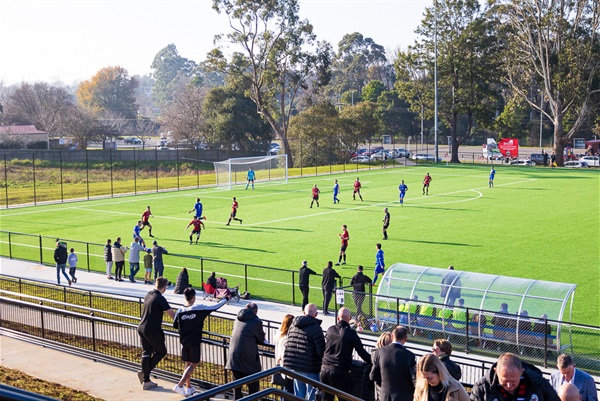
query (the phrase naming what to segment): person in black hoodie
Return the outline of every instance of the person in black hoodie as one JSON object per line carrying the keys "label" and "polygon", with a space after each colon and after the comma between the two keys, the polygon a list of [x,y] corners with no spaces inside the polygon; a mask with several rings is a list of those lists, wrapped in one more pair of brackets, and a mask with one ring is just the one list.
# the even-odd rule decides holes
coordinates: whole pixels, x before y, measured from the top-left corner
{"label": "person in black hoodie", "polygon": [[352,278],[350,283],[353,287],[354,291],[352,294],[352,297],[356,306],[357,310],[356,317],[359,321],[361,316],[365,316],[362,310],[362,305],[364,300],[366,296],[365,291],[365,284],[371,284],[372,282],[371,278],[363,274],[364,269],[362,265],[358,265],[357,272]]}
{"label": "person in black hoodie", "polygon": [[61,271],[68,283],[70,287],[72,283],[71,281],[66,273],[66,266],[68,254],[67,253],[66,243],[62,243],[57,238],[56,247],[54,253],[54,259],[56,263],[57,273],[57,282],[60,286],[60,277]]}
{"label": "person in black hoodie", "polygon": [[[235,321],[229,347],[229,353],[226,368],[232,372],[234,380],[240,379],[261,371],[258,349],[258,344],[267,344],[262,322],[257,315],[258,307],[255,303],[249,302],[246,307],[239,312]],[[248,393],[252,394],[259,391],[259,381],[248,383]],[[241,387],[234,389],[234,399],[239,399],[243,397]]]}
{"label": "person in black hoodie", "polygon": [[185,289],[192,286],[189,283],[189,275],[187,269],[184,267],[178,275],[176,280],[176,284],[174,289],[174,293],[177,294],[184,294]]}
{"label": "person in black hoodie", "polygon": [[487,373],[474,384],[470,397],[472,401],[490,401],[494,400],[501,401],[521,400],[526,401],[561,401],[556,392],[547,379],[544,378],[541,371],[533,365],[521,361],[517,355],[510,353],[504,353],[499,357],[497,362],[491,367]]}
{"label": "person in black hoodie", "polygon": [[460,381],[462,376],[462,372],[460,366],[450,359],[451,354],[453,349],[452,345],[448,340],[442,339],[436,339],[433,344],[432,353],[440,358],[440,360],[444,365],[447,369],[450,374],[455,380]]}
{"label": "person in black hoodie", "polygon": [[336,278],[341,278],[341,276],[333,269],[333,265],[332,261],[329,261],[326,268],[323,270],[322,277],[323,304],[323,315],[329,315],[328,308],[330,302],[332,297],[333,291],[336,286]]}
{"label": "person in black hoodie", "polygon": [[301,308],[303,311],[305,307],[309,302],[308,298],[309,292],[309,276],[317,274],[316,272],[309,268],[307,264],[308,262],[304,260],[301,267],[299,271],[299,287],[301,292],[303,296]]}
{"label": "person in black hoodie", "polygon": [[[349,394],[353,383],[349,380],[352,363],[352,357],[354,349],[367,364],[371,364],[371,358],[369,353],[364,349],[361,341],[357,333],[350,327],[349,322],[351,318],[350,310],[343,306],[338,312],[338,323],[327,330],[326,337],[326,347],[324,353],[320,375],[321,382],[322,382]],[[324,393],[323,398],[324,401],[333,401],[334,397],[333,394]]]}
{"label": "person in black hoodie", "polygon": [[[292,323],[292,326],[288,332],[288,341],[284,351],[283,362],[283,366],[311,379],[318,381],[321,379],[319,375],[321,368],[322,360],[325,348],[325,340],[323,332],[321,328],[321,320],[316,318],[318,312],[315,304],[310,303],[305,306],[304,315],[295,317]],[[301,381],[294,380],[294,392],[296,396],[314,401],[316,394],[316,388]]]}

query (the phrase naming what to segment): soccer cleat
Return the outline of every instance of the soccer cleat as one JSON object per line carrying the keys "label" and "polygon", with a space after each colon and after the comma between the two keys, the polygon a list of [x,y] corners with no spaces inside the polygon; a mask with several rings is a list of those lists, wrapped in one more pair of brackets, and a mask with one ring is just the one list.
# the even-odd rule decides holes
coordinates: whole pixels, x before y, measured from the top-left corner
{"label": "soccer cleat", "polygon": [[342,265],[346,265],[346,264],[345,260],[343,263],[342,261]]}
{"label": "soccer cleat", "polygon": [[191,240],[189,244],[192,245],[192,241]]}
{"label": "soccer cleat", "polygon": [[243,220],[241,218],[240,221],[240,226],[242,224]]}
{"label": "soccer cleat", "polygon": [[231,224],[227,223],[226,226],[229,226]]}
{"label": "soccer cleat", "polygon": [[185,388],[186,387],[180,386],[178,384],[173,387],[173,391],[183,396],[187,396],[188,395]]}
{"label": "soccer cleat", "polygon": [[336,263],[335,266],[340,266],[340,263]]}

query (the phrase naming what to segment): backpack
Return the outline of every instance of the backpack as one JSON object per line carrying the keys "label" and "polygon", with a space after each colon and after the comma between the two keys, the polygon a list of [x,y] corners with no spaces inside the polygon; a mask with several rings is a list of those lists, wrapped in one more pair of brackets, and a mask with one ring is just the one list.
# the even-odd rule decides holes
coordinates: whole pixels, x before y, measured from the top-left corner
{"label": "backpack", "polygon": [[222,277],[218,277],[216,281],[217,281],[217,288],[220,289],[227,289],[228,287],[227,279]]}

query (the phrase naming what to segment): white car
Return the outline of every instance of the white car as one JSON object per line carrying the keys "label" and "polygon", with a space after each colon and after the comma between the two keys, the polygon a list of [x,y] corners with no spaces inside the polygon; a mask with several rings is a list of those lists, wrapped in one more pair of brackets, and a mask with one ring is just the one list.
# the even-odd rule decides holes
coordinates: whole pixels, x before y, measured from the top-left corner
{"label": "white car", "polygon": [[[589,166],[587,167],[592,166],[599,167],[600,165],[600,156],[584,156],[579,159],[580,162],[584,162]],[[566,167],[566,162],[565,165]]]}
{"label": "white car", "polygon": [[535,163],[528,159],[521,159],[519,160],[515,160],[510,162],[510,165],[516,165],[531,166],[535,166]]}
{"label": "white car", "polygon": [[[420,153],[416,153],[409,157],[413,160],[418,161],[432,162],[431,163],[435,162],[435,156],[431,154]],[[441,162],[441,158],[438,158],[438,161]]]}
{"label": "white car", "polygon": [[404,157],[408,157],[410,156],[410,152],[403,148],[394,148],[389,151],[389,156],[396,158]]}
{"label": "white car", "polygon": [[[373,161],[383,161],[387,152],[385,151],[380,151],[371,155],[370,158]],[[390,157],[388,154],[388,158]]]}
{"label": "white car", "polygon": [[353,163],[368,163],[370,160],[369,156],[359,155],[350,159],[350,162]]}
{"label": "white car", "polygon": [[589,165],[584,161],[568,161],[564,163],[564,167],[569,168],[589,168]]}

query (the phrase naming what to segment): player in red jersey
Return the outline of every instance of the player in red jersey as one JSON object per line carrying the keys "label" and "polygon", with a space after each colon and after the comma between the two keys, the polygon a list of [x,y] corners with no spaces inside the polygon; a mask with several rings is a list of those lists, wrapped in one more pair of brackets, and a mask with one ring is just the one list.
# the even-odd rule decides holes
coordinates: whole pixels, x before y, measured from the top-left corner
{"label": "player in red jersey", "polygon": [[242,219],[240,219],[236,218],[237,210],[239,206],[237,201],[235,197],[233,197],[232,208],[232,210],[227,224],[225,225],[229,226],[232,219],[240,222],[241,225],[242,223]]}
{"label": "player in red jersey", "polygon": [[432,179],[428,172],[426,174],[423,180],[423,195],[428,195],[428,191],[429,185]]}
{"label": "player in red jersey", "polygon": [[316,202],[318,208],[319,206],[319,197],[320,191],[317,186],[316,183],[312,189],[312,198],[310,206],[311,209],[313,207],[313,203]]}
{"label": "player in red jersey", "polygon": [[192,238],[195,233],[196,235],[196,243],[197,245],[200,238],[201,232],[201,230],[206,228],[204,224],[198,217],[194,216],[193,220],[187,225],[186,230],[192,225],[193,225],[193,229],[189,236],[190,242],[190,246],[192,243]]}
{"label": "player in red jersey", "polygon": [[341,240],[341,245],[338,262],[335,266],[339,266],[342,261],[343,258],[343,263],[341,263],[341,264],[345,265],[346,263],[346,251],[348,244],[349,238],[349,234],[346,225],[342,225],[342,233],[338,234]]}
{"label": "player in red jersey", "polygon": [[151,213],[151,209],[150,206],[147,206],[147,210],[142,214],[141,218],[142,226],[142,231],[147,225],[149,229],[149,235],[150,237],[154,237],[152,234],[152,226],[149,221],[149,218],[154,215]]}
{"label": "player in red jersey", "polygon": [[361,196],[360,190],[362,185],[361,184],[358,177],[357,177],[353,185],[353,200],[357,199],[356,198],[356,193],[359,196],[361,201],[363,201],[362,194]]}

